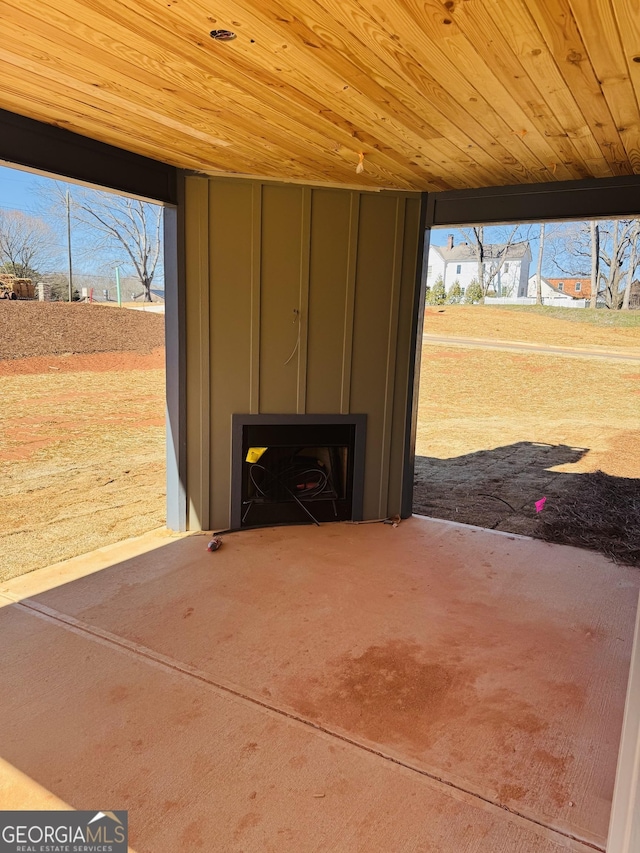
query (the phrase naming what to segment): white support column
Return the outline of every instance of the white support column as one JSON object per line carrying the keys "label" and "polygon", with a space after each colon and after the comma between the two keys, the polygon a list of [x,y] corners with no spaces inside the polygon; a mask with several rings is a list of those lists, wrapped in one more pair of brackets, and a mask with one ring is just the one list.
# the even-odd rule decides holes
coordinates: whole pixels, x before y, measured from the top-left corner
{"label": "white support column", "polygon": [[164,213],[165,326],[166,358],[166,446],[167,528],[181,532],[187,530],[186,465],[186,337],[185,320],[183,207],[184,203],[183,182],[179,175],[179,207],[166,207]]}
{"label": "white support column", "polygon": [[640,849],[640,603],[639,603],[629,677],[624,719],[619,753],[607,848],[607,853],[638,853]]}

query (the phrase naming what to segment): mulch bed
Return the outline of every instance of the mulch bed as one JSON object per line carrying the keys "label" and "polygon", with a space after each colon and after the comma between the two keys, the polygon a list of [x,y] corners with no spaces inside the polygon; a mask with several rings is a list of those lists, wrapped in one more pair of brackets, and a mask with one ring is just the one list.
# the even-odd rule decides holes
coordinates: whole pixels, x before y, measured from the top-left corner
{"label": "mulch bed", "polygon": [[547,541],[600,551],[615,561],[640,567],[640,479],[613,477],[600,471],[575,477],[572,490],[565,495],[562,503],[544,509],[538,535]]}
{"label": "mulch bed", "polygon": [[89,304],[48,303],[21,301],[0,300],[0,360],[8,360],[74,353],[84,354],[89,353],[125,352],[149,353],[164,345],[164,316],[153,313]]}

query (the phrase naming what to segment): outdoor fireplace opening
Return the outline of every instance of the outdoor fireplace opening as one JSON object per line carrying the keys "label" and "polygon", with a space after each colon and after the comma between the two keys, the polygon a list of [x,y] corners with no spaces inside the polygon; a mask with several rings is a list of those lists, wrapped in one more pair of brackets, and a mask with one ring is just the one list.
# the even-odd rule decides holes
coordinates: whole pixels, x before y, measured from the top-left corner
{"label": "outdoor fireplace opening", "polygon": [[366,416],[328,415],[233,415],[233,432],[232,528],[256,527],[280,524],[315,523],[362,519],[364,448]]}

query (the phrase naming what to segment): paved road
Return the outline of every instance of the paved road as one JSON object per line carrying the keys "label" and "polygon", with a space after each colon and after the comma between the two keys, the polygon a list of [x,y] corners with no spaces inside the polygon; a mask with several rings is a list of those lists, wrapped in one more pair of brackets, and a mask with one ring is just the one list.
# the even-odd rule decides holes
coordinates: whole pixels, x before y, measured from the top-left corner
{"label": "paved road", "polygon": [[540,354],[561,355],[576,358],[587,358],[608,359],[640,363],[640,354],[634,354],[630,353],[572,347],[553,346],[542,344],[527,343],[468,338],[453,336],[444,336],[423,334],[423,343],[429,345],[442,345],[478,348],[505,351],[532,352]]}

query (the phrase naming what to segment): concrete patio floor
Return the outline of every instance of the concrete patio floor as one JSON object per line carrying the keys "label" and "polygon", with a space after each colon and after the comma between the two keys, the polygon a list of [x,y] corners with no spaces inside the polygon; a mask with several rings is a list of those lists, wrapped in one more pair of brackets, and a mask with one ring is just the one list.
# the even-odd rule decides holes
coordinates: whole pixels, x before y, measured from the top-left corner
{"label": "concrete patio floor", "polygon": [[588,552],[416,516],[396,527],[378,524],[266,529],[228,535],[219,552],[207,553],[205,536],[148,535],[0,585],[1,684],[0,715],[0,808],[129,809],[130,848],[138,853],[189,851],[330,851],[334,853],[543,853],[605,849],[640,578],[640,572]]}

